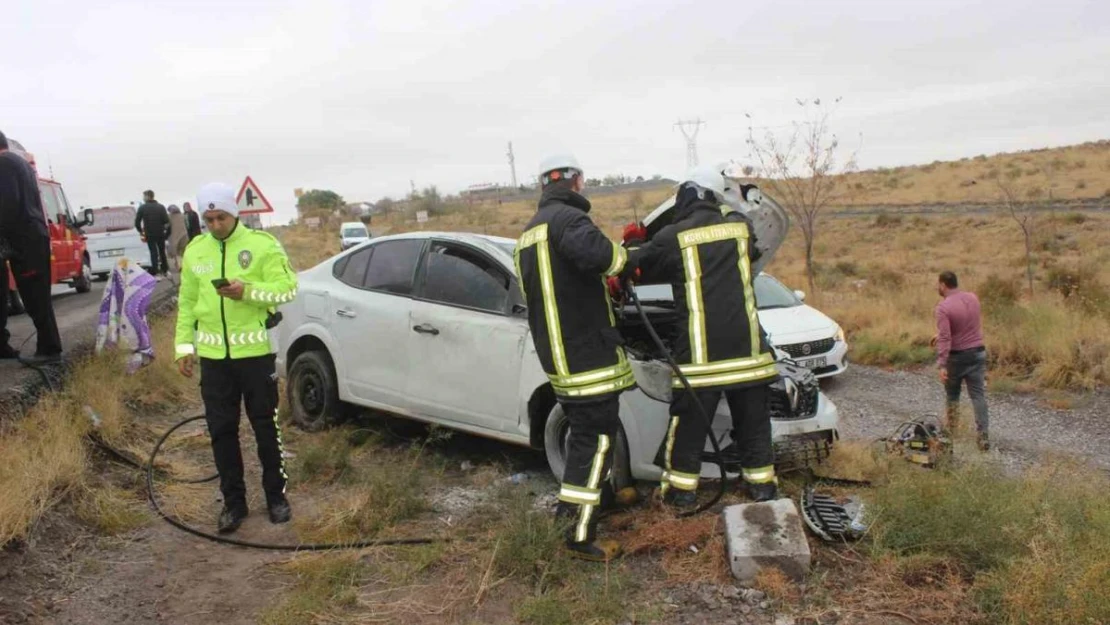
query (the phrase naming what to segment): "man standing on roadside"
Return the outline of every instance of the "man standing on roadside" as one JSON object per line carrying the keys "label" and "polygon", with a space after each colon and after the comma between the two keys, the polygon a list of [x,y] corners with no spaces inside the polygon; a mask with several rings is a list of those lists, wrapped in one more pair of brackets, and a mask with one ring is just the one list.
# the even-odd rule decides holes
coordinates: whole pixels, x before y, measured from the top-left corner
{"label": "man standing on roadside", "polygon": [[270,310],[295,298],[297,278],[280,243],[271,234],[240,225],[234,189],[218,182],[204,186],[197,196],[209,232],[188,244],[183,259],[175,340],[175,356],[181,375],[192,377],[195,361],[200,358],[201,392],[224,504],[218,522],[219,533],[235,532],[249,513],[239,439],[240,406],[243,401],[255,436],[270,521],[275,524],[289,522],[292,512],[285,495],[287,478],[284,466],[281,433],[277,418],[278,402],[278,382],[268,329],[275,325]]}
{"label": "man standing on roadside", "polygon": [[170,222],[168,212],[164,206],[154,200],[154,191],[148,190],[143,192],[144,202],[137,211],[134,225],[147,243],[151,258],[151,273],[160,277],[168,274],[168,263],[166,249],[166,244],[170,231]]}
{"label": "man standing on roadside", "polygon": [[0,131],[0,359],[18,359],[20,353],[9,344],[10,336],[6,326],[8,313],[9,285],[8,262],[28,314],[32,318],[37,334],[37,348],[34,356],[22,359],[32,364],[42,364],[59,361],[63,350],[51,298],[51,248],[49,234],[35,171],[25,159],[9,150],[9,141]]}
{"label": "man standing on roadside", "polygon": [[191,241],[202,234],[199,216],[193,209],[189,202],[185,202],[183,205],[186,228],[188,241]]}
{"label": "man standing on roadside", "polygon": [[953,433],[957,430],[959,419],[958,407],[962,385],[965,380],[974,410],[979,448],[984,451],[989,450],[989,423],[985,384],[987,356],[982,335],[980,302],[975,294],[958,289],[958,277],[950,270],[940,274],[938,282],[938,293],[943,299],[935,308],[937,331],[936,349],[939,374],[947,395],[947,429]]}

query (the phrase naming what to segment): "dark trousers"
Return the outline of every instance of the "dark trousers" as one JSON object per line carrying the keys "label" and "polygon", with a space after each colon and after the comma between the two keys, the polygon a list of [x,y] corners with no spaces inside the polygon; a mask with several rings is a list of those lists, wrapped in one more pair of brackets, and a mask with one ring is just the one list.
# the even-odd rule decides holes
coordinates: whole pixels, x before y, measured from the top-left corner
{"label": "dark trousers", "polygon": [[[14,256],[10,261],[17,288],[27,313],[31,318],[36,329],[37,343],[36,355],[53,355],[62,353],[62,346],[51,298],[51,279],[50,242],[48,238],[39,238],[28,241],[11,241]],[[0,345],[7,345],[11,334],[7,329],[9,293],[9,276],[7,264],[0,260],[0,336],[3,340]]]}
{"label": "dark trousers", "polygon": [[562,503],[561,507],[574,517],[574,524],[567,536],[574,542],[592,542],[596,536],[598,509],[602,506],[603,490],[611,494],[611,489],[606,486],[612,465],[613,449],[619,424],[619,395],[615,394],[597,401],[589,402],[560,402],[570,422],[566,468],[563,477],[559,498]]}
{"label": "dark trousers", "polygon": [[240,401],[245,403],[247,415],[254,432],[263,475],[262,484],[268,502],[280,501],[284,494],[287,480],[282,455],[283,451],[280,428],[277,422],[278,386],[273,355],[251,358],[215,360],[201,358],[200,363],[202,395],[215,461],[220,477],[220,487],[226,507],[246,505],[246,493],[243,472],[243,463],[239,441]]}
{"label": "dark trousers", "polygon": [[962,387],[965,382],[973,406],[977,430],[981,434],[988,434],[989,420],[985,381],[987,361],[986,350],[970,350],[950,353],[947,365],[948,379],[945,385],[947,400],[947,412],[949,420],[949,429],[954,429],[958,418],[958,406]]}
{"label": "dark trousers", "polygon": [[[766,483],[774,481],[772,434],[770,418],[767,406],[768,388],[765,384],[737,389],[696,391],[697,397],[708,413],[709,418],[713,420],[723,392],[733,420],[732,439],[738,448],[744,480],[750,483]],[[693,491],[697,489],[701,470],[701,457],[709,432],[705,419],[700,413],[693,396],[685,390],[676,390],[671,403],[671,416],[661,455],[664,472],[661,487],[664,493],[671,488]]]}
{"label": "dark trousers", "polygon": [[148,236],[147,242],[151,260],[151,273],[158,275],[167,273],[169,269],[166,250],[166,238],[159,239]]}

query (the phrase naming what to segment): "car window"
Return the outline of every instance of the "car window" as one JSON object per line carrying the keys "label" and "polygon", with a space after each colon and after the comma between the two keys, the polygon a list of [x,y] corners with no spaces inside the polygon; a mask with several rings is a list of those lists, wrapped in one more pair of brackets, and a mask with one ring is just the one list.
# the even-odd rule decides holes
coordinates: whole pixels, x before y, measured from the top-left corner
{"label": "car window", "polygon": [[373,250],[369,248],[359,251],[340,260],[333,269],[333,274],[341,281],[353,287],[362,288],[367,267]]}
{"label": "car window", "polygon": [[425,299],[446,304],[496,312],[504,312],[508,300],[510,283],[508,274],[493,261],[475,251],[462,246],[436,242],[432,246],[425,259],[424,280],[421,296]]}
{"label": "car window", "polygon": [[63,211],[51,185],[40,182],[39,187],[44,210],[48,219],[57,224],[58,216]]}
{"label": "car window", "polygon": [[756,278],[753,285],[758,309],[762,310],[778,308],[787,308],[802,305],[794,293],[777,280],[761,273]]}
{"label": "car window", "polygon": [[348,228],[343,231],[342,236],[351,238],[356,237],[365,237],[367,234],[366,230],[362,228]]}
{"label": "car window", "polygon": [[128,231],[133,229],[136,209],[130,206],[119,206],[117,207],[110,207],[94,210],[94,225],[81,228],[85,234],[95,234],[120,231]]}
{"label": "car window", "polygon": [[381,242],[372,246],[373,254],[364,282],[364,288],[386,291],[392,293],[406,295],[412,293],[413,278],[422,247],[424,241],[417,239],[403,239]]}

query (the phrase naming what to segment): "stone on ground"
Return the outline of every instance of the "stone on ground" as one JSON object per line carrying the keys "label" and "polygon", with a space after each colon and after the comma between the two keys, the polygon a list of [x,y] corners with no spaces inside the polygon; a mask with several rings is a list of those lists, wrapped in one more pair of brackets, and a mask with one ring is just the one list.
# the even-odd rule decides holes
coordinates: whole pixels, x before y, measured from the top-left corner
{"label": "stone on ground", "polygon": [[742,582],[751,582],[761,570],[767,567],[775,567],[794,580],[802,580],[810,569],[811,555],[800,515],[794,502],[788,498],[769,502],[742,504],[727,507],[723,510],[727,547],[730,567],[734,576]]}

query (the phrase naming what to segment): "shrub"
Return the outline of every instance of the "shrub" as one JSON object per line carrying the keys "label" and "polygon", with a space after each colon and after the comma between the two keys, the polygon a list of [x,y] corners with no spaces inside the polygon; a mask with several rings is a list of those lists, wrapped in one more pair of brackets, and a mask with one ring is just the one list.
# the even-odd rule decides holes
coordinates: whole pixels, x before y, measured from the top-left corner
{"label": "shrub", "polygon": [[1077,212],[1072,212],[1065,215],[1063,218],[1064,223],[1072,225],[1081,225],[1087,222],[1088,218],[1085,214]]}
{"label": "shrub", "polygon": [[1075,186],[1076,190],[1083,190],[1087,188],[1087,182],[1084,180],[1081,180],[1077,181]]}
{"label": "shrub", "polygon": [[874,285],[885,288],[897,288],[902,286],[904,282],[904,277],[902,273],[887,267],[872,267],[867,274],[868,278]]}
{"label": "shrub", "polygon": [[996,274],[990,274],[978,288],[977,294],[987,312],[991,315],[991,311],[1015,305],[1020,296],[1021,289],[1016,281],[1003,278]]}
{"label": "shrub", "polygon": [[900,215],[891,215],[886,213],[882,213],[875,218],[874,227],[881,228],[892,228],[901,226],[903,222],[903,217]]}

